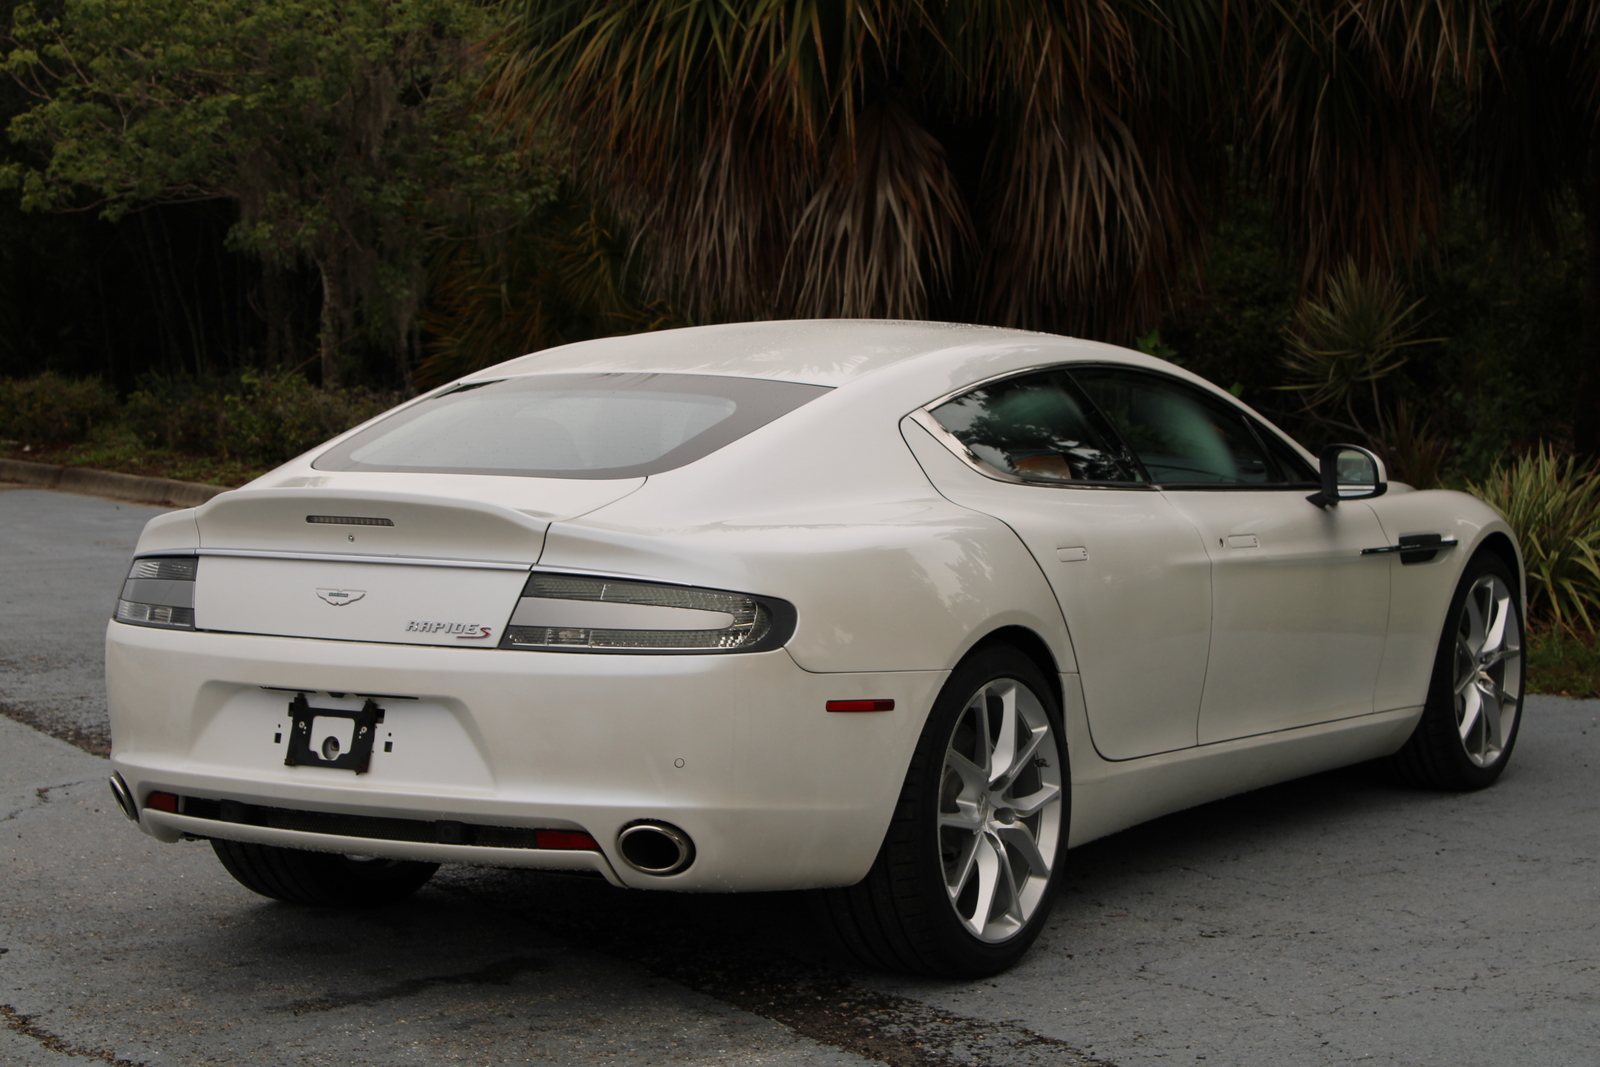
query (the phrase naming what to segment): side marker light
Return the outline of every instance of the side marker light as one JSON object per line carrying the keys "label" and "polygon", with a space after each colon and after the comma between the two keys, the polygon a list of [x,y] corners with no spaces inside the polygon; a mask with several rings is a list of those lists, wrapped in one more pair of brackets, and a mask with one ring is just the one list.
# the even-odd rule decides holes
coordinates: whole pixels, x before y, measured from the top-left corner
{"label": "side marker light", "polygon": [[891,699],[868,699],[864,700],[834,700],[826,702],[826,712],[875,712],[892,711],[895,707],[895,701]]}

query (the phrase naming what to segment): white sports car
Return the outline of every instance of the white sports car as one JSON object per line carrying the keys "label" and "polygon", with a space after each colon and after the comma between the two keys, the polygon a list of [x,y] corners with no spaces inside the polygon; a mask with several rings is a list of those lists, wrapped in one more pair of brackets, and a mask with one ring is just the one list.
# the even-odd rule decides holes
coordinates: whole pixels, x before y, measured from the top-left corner
{"label": "white sports car", "polygon": [[593,872],[618,886],[701,891],[821,888],[819,911],[867,963],[948,977],[993,973],[1018,960],[1045,921],[1068,848],[1176,809],[1378,756],[1425,785],[1466,790],[1492,783],[1512,752],[1521,705],[1522,566],[1513,533],[1494,510],[1467,495],[1388,484],[1376,456],[1336,445],[1315,459],[1227,393],[1164,361],[1107,345],[1021,331],[924,323],[821,321],[714,326],[584,342],[509,361],[424,395],[237,490],[148,523],[108,629],[106,657],[117,800],[144,831],[162,840],[205,839],[240,883],[272,898],[312,904],[377,905],[413,892],[444,862]]}

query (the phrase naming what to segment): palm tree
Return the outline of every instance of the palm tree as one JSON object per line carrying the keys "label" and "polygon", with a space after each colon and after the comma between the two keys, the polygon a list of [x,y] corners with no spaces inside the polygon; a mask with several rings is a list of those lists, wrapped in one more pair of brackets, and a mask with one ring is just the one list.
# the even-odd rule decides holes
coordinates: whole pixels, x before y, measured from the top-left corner
{"label": "palm tree", "polygon": [[544,137],[601,203],[635,230],[647,295],[667,299],[695,320],[820,315],[956,318],[1126,340],[1158,318],[1181,270],[1203,261],[1205,236],[1230,187],[1259,191],[1272,203],[1304,289],[1315,290],[1340,262],[1382,272],[1413,261],[1436,231],[1452,175],[1445,159],[1446,94],[1493,69],[1495,11],[1554,0],[657,0],[512,0],[512,23],[497,42],[493,98],[503,120]]}
{"label": "palm tree", "polygon": [[1138,1],[1082,0],[1004,4],[975,0],[772,0],[523,0],[500,43],[496,101],[503,116],[529,130],[560,131],[559,148],[589,190],[618,215],[637,220],[652,285],[698,319],[819,315],[962,318],[1124,337],[1157,314],[1175,272],[1194,254],[1216,202],[1222,155],[1211,124],[1222,68],[1209,61],[1222,34],[1223,0],[1189,3],[1175,16]]}
{"label": "palm tree", "polygon": [[1494,76],[1484,78],[1472,104],[1467,140],[1472,178],[1490,215],[1515,243],[1554,243],[1562,216],[1577,210],[1587,255],[1582,304],[1579,381],[1574,395],[1573,426],[1575,451],[1600,460],[1600,6],[1563,0],[1505,0],[1494,13]]}

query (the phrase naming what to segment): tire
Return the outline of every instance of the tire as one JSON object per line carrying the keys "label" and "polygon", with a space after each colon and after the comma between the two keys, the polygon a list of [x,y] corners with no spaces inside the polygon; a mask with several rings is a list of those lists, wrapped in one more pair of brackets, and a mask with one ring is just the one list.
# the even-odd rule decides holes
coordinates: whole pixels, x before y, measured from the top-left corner
{"label": "tire", "polygon": [[1428,788],[1453,791],[1479,790],[1495,782],[1509,761],[1520,726],[1523,691],[1523,618],[1515,579],[1502,559],[1482,552],[1467,565],[1450,604],[1433,669],[1423,714],[1410,738],[1391,762],[1405,781]]}
{"label": "tire", "polygon": [[263,896],[298,905],[350,908],[380,907],[409,897],[432,877],[440,865],[426,862],[359,858],[252,843],[213,839],[210,844],[222,865],[244,887]]}
{"label": "tire", "polygon": [[848,952],[869,967],[946,978],[972,978],[998,974],[1018,961],[1037,937],[1049,913],[1063,869],[1070,810],[1070,778],[1060,712],[1045,677],[1031,660],[1010,646],[994,645],[975,651],[951,674],[934,705],[915,750],[889,829],[869,874],[857,885],[818,893],[819,917]]}

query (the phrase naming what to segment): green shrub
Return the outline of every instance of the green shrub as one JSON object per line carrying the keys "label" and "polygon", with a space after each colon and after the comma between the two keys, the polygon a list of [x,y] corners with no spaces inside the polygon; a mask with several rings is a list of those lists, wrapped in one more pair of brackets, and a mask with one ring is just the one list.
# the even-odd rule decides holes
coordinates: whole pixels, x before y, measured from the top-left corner
{"label": "green shrub", "polygon": [[123,413],[127,426],[147,445],[261,464],[279,464],[399,403],[401,396],[358,389],[321,390],[290,371],[262,373],[247,372],[235,381],[198,381],[190,379],[150,379],[125,402]]}
{"label": "green shrub", "polygon": [[81,441],[97,426],[114,414],[116,395],[98,379],[70,379],[46,372],[32,379],[0,379],[0,438],[18,440],[31,445],[50,445]]}
{"label": "green shrub", "polygon": [[1600,471],[1569,458],[1558,458],[1551,448],[1541,448],[1510,464],[1496,464],[1482,483],[1467,485],[1467,490],[1497,508],[1516,532],[1521,543],[1527,574],[1530,614],[1557,627],[1594,629],[1600,614]]}

